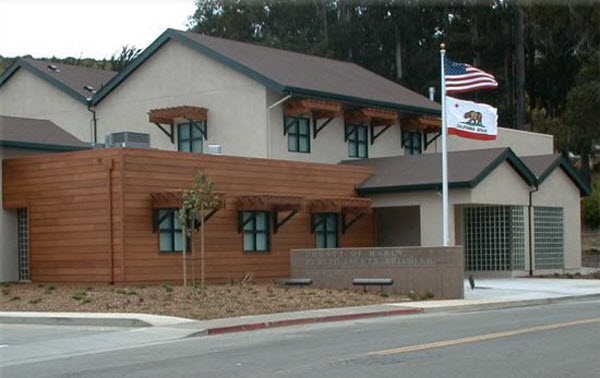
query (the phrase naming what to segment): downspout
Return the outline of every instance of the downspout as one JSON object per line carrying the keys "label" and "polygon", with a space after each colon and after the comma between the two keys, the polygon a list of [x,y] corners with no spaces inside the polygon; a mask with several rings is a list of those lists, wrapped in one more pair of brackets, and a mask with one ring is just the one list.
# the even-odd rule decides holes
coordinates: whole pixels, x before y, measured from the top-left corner
{"label": "downspout", "polygon": [[92,107],[91,102],[91,98],[87,98],[88,107],[87,105],[87,110],[92,113],[92,144],[95,145],[97,144],[97,121],[96,112]]}
{"label": "downspout", "polygon": [[273,104],[268,107],[266,112],[267,112],[266,116],[267,122],[267,131],[266,135],[267,141],[267,158],[271,158],[271,142],[270,117],[270,113],[273,108],[283,103],[293,96],[289,94],[288,94]]}
{"label": "downspout", "polygon": [[533,210],[532,197],[533,193],[537,192],[540,189],[536,183],[535,189],[529,191],[529,207],[528,211],[529,217],[528,222],[529,220],[529,231],[528,235],[529,247],[529,275],[533,277],[533,236],[532,238],[533,230]]}

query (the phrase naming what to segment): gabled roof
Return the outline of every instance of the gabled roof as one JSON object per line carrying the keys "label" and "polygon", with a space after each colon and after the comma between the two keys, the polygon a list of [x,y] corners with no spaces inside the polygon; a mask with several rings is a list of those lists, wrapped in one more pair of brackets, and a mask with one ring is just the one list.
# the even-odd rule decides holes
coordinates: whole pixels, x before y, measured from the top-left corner
{"label": "gabled roof", "polygon": [[[357,193],[363,194],[441,189],[441,153],[435,154],[410,155],[347,161],[342,162],[343,164],[366,165],[374,168],[374,174],[357,188]],[[528,185],[535,185],[536,180],[534,175],[513,152],[510,148],[495,148],[489,149],[448,152],[448,188],[474,188],[499,165],[507,160]]]}
{"label": "gabled roof", "polygon": [[590,195],[592,191],[589,185],[585,183],[585,182],[580,175],[575,169],[561,154],[551,154],[547,155],[539,155],[522,157],[521,159],[535,175],[539,186],[554,170],[555,168],[560,167],[580,190],[581,194],[584,196]]}
{"label": "gabled roof", "polygon": [[[22,58],[17,58],[13,64],[0,75],[0,87],[15,73],[21,68],[26,69],[47,82],[61,90],[82,103],[87,104],[87,98],[93,97],[94,93],[83,88],[90,85],[96,92],[114,76],[116,72],[98,69],[47,61],[37,60],[30,57],[24,57]],[[57,68],[55,70],[50,68],[50,65]]]}
{"label": "gabled roof", "polygon": [[168,29],[158,38],[131,63],[108,83],[93,99],[94,104],[100,101],[113,90],[151,56],[164,44],[170,40],[175,40],[259,82],[273,90],[298,96],[333,100],[365,106],[381,107],[416,113],[439,115],[440,105],[417,93],[350,62],[346,62],[240,42],[189,32]]}
{"label": "gabled roof", "polygon": [[0,146],[22,148],[45,150],[55,150],[60,151],[88,149],[90,146],[75,137],[49,120],[43,119],[36,119],[4,116],[0,116]]}

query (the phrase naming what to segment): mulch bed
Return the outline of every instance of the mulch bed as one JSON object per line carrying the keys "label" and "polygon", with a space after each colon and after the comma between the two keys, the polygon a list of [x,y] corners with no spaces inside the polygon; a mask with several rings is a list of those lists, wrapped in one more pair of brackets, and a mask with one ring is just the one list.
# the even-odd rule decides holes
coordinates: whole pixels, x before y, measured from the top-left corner
{"label": "mulch bed", "polygon": [[375,291],[364,293],[360,290],[335,290],[291,287],[284,287],[273,284],[240,284],[210,285],[191,294],[189,286],[185,296],[181,286],[164,284],[160,285],[135,284],[126,286],[102,284],[71,284],[3,283],[0,288],[0,311],[104,312],[143,313],[174,316],[198,319],[207,319],[326,308],[375,304],[408,301],[408,297],[397,294],[381,294]]}

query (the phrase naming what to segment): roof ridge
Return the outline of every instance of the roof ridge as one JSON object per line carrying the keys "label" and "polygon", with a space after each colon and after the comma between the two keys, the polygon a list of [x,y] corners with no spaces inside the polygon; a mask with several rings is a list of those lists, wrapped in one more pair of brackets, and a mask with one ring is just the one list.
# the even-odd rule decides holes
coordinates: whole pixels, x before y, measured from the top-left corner
{"label": "roof ridge", "polygon": [[109,70],[96,67],[91,67],[62,62],[53,60],[49,58],[34,58],[30,55],[25,56],[16,58],[25,60],[27,59],[32,60],[36,62],[43,63],[48,62],[48,63],[64,65],[73,68],[77,69],[94,70],[105,73],[118,73],[118,71]]}

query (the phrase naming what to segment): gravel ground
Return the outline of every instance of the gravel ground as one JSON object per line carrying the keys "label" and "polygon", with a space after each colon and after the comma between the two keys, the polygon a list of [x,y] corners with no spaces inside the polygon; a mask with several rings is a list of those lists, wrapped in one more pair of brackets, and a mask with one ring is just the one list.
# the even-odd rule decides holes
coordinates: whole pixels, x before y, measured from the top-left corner
{"label": "gravel ground", "polygon": [[183,295],[183,287],[173,285],[145,285],[141,284],[125,286],[101,284],[70,284],[60,283],[48,284],[26,283],[1,284],[0,311],[39,311],[146,313],[200,319],[207,319],[303,310],[408,301],[408,297],[395,294],[386,295],[375,292],[362,293],[362,290],[336,290],[301,288],[287,288],[272,284],[243,284],[211,285],[202,290],[198,289],[196,294]]}

